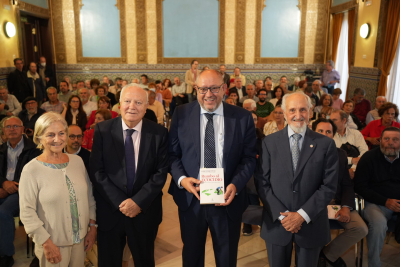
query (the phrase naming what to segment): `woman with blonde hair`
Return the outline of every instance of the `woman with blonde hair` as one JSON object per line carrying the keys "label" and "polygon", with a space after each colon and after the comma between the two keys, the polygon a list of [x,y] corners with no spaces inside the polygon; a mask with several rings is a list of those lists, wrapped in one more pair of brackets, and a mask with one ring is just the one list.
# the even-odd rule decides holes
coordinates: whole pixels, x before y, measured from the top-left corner
{"label": "woman with blonde hair", "polygon": [[24,225],[26,233],[33,238],[35,245],[35,253],[39,260],[41,267],[54,266],[84,266],[85,252],[91,249],[95,241],[97,231],[95,202],[92,192],[92,186],[82,160],[79,156],[63,153],[63,149],[67,143],[68,133],[68,125],[62,116],[54,112],[49,112],[42,115],[36,122],[33,140],[39,149],[43,150],[42,154],[28,163],[24,168],[22,172],[19,186],[20,202],[20,218]]}

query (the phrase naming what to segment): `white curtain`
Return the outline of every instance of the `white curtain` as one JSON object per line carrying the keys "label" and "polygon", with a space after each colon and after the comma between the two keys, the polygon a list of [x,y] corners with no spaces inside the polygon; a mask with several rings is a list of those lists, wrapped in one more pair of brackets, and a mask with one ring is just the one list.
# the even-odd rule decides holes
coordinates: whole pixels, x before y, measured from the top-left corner
{"label": "white curtain", "polygon": [[388,101],[394,103],[398,106],[400,106],[400,53],[400,42],[399,42],[394,61],[390,71],[390,75],[388,76],[386,97]]}
{"label": "white curtain", "polygon": [[346,96],[347,86],[349,76],[348,59],[348,12],[345,12],[343,18],[338,47],[336,60],[335,64],[335,68],[339,73],[341,77],[340,84],[336,84],[334,88],[340,88],[342,92],[340,98],[344,101],[346,100]]}

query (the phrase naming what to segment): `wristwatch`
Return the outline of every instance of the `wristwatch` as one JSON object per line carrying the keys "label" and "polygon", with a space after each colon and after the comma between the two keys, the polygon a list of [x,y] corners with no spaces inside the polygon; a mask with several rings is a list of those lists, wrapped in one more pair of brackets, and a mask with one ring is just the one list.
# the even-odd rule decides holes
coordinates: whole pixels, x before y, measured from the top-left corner
{"label": "wristwatch", "polygon": [[98,224],[95,224],[89,223],[89,226],[93,226],[97,228],[98,228]]}

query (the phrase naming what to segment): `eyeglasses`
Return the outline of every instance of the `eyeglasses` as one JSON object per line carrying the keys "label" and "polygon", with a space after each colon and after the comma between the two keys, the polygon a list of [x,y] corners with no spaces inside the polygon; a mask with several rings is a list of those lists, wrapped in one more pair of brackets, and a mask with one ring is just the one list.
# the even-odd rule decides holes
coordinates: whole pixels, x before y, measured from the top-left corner
{"label": "eyeglasses", "polygon": [[8,125],[4,127],[5,129],[10,130],[11,128],[15,130],[24,126],[16,125]]}
{"label": "eyeglasses", "polygon": [[212,93],[216,94],[219,93],[219,92],[221,88],[224,84],[224,83],[219,86],[207,87],[197,87],[197,88],[199,92],[199,94],[206,94],[208,91],[209,89]]}
{"label": "eyeglasses", "polygon": [[73,140],[76,138],[79,140],[83,138],[83,135],[69,135],[69,137],[72,141]]}

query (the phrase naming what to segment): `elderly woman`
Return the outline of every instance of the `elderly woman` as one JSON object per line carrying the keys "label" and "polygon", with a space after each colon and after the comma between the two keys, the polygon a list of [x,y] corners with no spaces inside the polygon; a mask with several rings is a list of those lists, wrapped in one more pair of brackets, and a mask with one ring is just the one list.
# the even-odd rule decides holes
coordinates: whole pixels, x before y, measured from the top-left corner
{"label": "elderly woman", "polygon": [[399,114],[399,110],[396,104],[389,102],[387,102],[378,109],[378,113],[381,119],[375,120],[369,123],[361,132],[369,145],[370,149],[376,146],[380,145],[380,137],[383,130],[388,127],[395,127],[400,128],[400,123],[396,122],[396,120]]}
{"label": "elderly woman", "polygon": [[31,236],[36,244],[35,253],[39,260],[41,267],[54,266],[84,266],[85,252],[90,250],[95,240],[97,231],[95,222],[96,218],[96,204],[92,192],[92,186],[82,160],[79,156],[63,153],[63,149],[67,143],[68,131],[68,125],[62,116],[53,112],[48,112],[40,117],[37,121],[33,140],[38,147],[43,150],[42,154],[25,165],[21,175],[19,186],[20,204],[20,218],[24,225],[26,233]]}
{"label": "elderly woman", "polygon": [[319,100],[318,104],[319,105],[314,108],[314,112],[322,113],[321,112],[322,108],[325,107],[331,107],[333,103],[333,99],[331,95],[329,94],[323,94]]}
{"label": "elderly woman", "polygon": [[[110,110],[111,112],[112,118],[114,118],[118,117],[119,113],[114,111],[111,111],[112,107],[111,105],[111,101],[107,96],[103,96],[99,98],[98,103],[98,110],[103,109]],[[95,120],[96,110],[94,112],[93,110],[86,125],[86,129],[94,129],[95,124]]]}
{"label": "elderly woman", "polygon": [[265,136],[279,131],[283,129],[287,124],[287,123],[284,118],[284,112],[280,105],[277,105],[272,113],[273,115],[273,121],[269,122],[268,122],[264,125],[263,132]]}
{"label": "elderly woman", "polygon": [[94,102],[98,102],[99,98],[106,95],[106,88],[103,87],[103,86],[99,86],[94,89],[95,93],[95,95],[90,97],[90,101]]}
{"label": "elderly woman", "polygon": [[82,103],[79,97],[75,95],[72,95],[69,99],[67,103],[64,103],[63,107],[64,107],[62,114],[68,125],[75,124],[79,126],[82,130],[83,133],[86,130],[87,118],[85,111],[83,110]]}
{"label": "elderly woman", "polygon": [[343,106],[342,110],[346,112],[349,116],[348,117],[347,127],[351,129],[360,130],[363,128],[362,124],[356,115],[352,113],[354,109],[355,105],[354,101],[350,100],[346,100],[343,105]]}
{"label": "elderly woman", "polygon": [[84,132],[84,135],[82,143],[82,147],[87,149],[91,151],[93,143],[94,127],[97,123],[107,120],[111,119],[112,117],[110,110],[106,109],[101,109],[92,112],[95,112],[95,119],[92,127]]}

